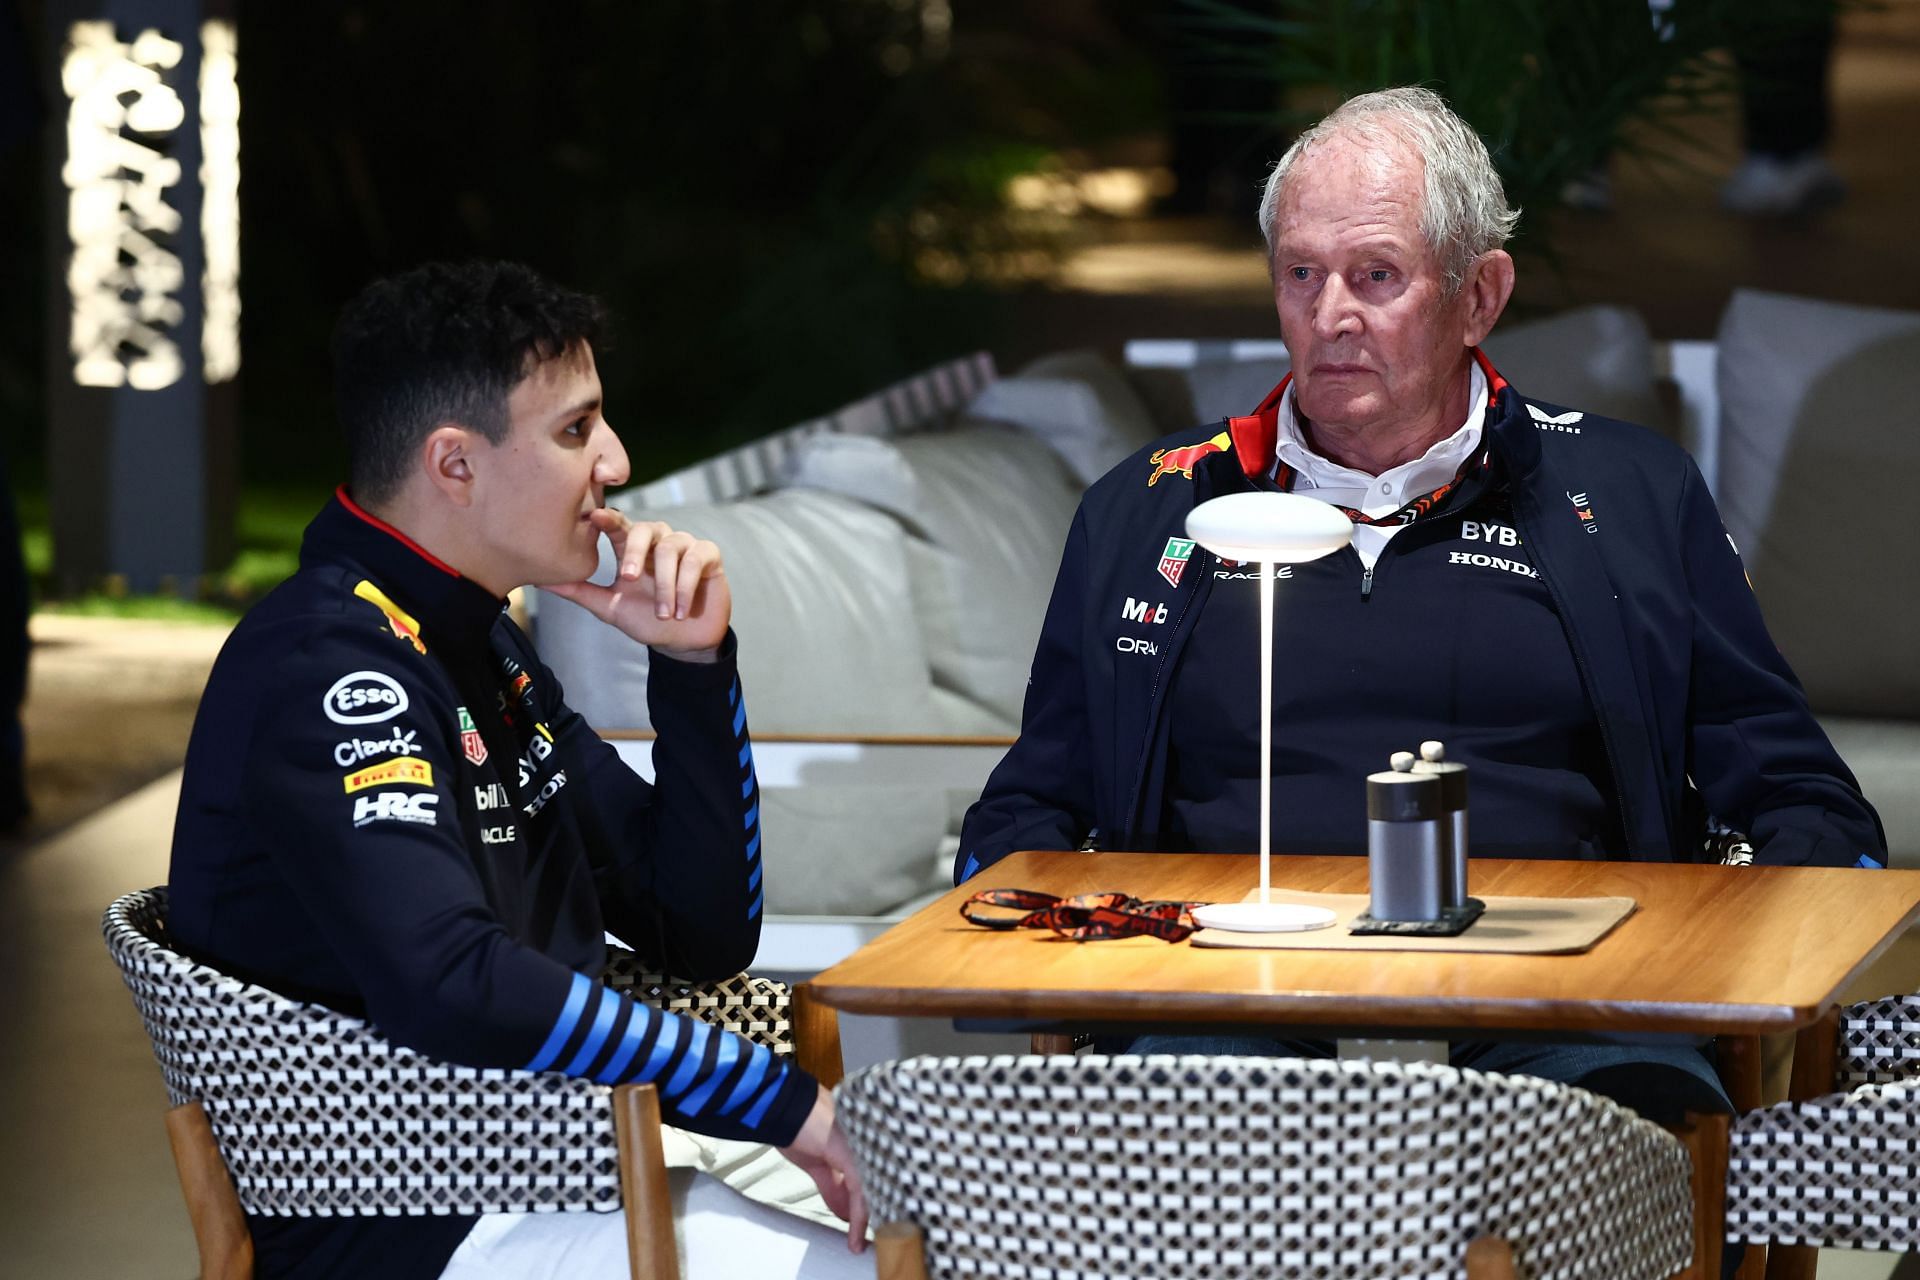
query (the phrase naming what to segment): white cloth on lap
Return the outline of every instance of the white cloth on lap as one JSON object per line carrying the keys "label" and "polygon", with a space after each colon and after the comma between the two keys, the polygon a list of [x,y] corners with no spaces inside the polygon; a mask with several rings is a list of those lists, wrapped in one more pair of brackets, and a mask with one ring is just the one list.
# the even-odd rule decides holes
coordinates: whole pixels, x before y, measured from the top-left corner
{"label": "white cloth on lap", "polygon": [[[688,1167],[669,1168],[675,1232],[683,1280],[733,1280],[748,1275],[760,1280],[865,1280],[873,1275],[871,1258],[847,1251],[844,1223],[835,1229],[763,1205]],[[494,1214],[481,1218],[444,1269],[441,1280],[625,1280],[630,1275],[624,1214],[617,1213]],[[787,1164],[772,1148],[759,1147],[771,1159]],[[795,1168],[794,1173],[811,1188],[811,1181]]]}

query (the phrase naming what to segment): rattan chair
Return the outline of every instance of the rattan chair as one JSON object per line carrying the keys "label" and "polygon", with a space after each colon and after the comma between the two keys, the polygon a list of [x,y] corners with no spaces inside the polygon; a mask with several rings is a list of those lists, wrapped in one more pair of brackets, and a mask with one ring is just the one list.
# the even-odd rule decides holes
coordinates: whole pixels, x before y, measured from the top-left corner
{"label": "rattan chair", "polygon": [[1672,1276],[1694,1255],[1693,1165],[1681,1140],[1612,1102],[1570,1086],[1420,1063],[1247,1058],[1088,1056],[920,1058],[879,1065],[847,1079],[839,1093],[839,1114],[866,1181],[884,1280],[961,1277],[1254,1279],[1459,1276],[1600,1277],[1616,1280]]}
{"label": "rattan chair", "polygon": [[[388,1042],[363,1021],[234,979],[169,949],[166,927],[167,892],[161,888],[126,895],[109,906],[102,924],[107,943],[145,1024],[172,1103],[166,1122],[200,1252],[202,1280],[243,1280],[252,1274],[252,1246],[241,1211],[280,1215],[404,1215],[625,1211],[634,1280],[673,1280],[678,1270],[662,1152],[658,1103],[652,1085],[606,1087],[562,1074],[450,1066]],[[605,982],[652,1004],[703,1018],[789,1055],[806,1043],[801,1062],[831,1084],[839,1075],[839,1048],[833,1016],[782,984],[743,975],[719,983],[689,984],[643,972],[630,953],[611,948]]]}
{"label": "rattan chair", "polygon": [[1728,1161],[1727,1222],[1729,1239],[1770,1245],[1768,1278],[1813,1274],[1812,1247],[1920,1251],[1920,994],[1867,1001],[1841,1010],[1838,1017],[1835,1092],[1804,1102],[1787,1102],[1749,1112],[1733,1124]]}

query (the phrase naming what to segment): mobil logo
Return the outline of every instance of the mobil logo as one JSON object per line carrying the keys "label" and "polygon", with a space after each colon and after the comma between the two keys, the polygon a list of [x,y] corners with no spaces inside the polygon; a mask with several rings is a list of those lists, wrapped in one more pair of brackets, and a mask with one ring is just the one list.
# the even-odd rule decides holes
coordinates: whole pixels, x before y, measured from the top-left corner
{"label": "mobil logo", "polygon": [[1128,596],[1122,610],[1123,618],[1128,621],[1151,624],[1164,624],[1168,617],[1168,609],[1164,603],[1151,603]]}
{"label": "mobil logo", "polygon": [[330,720],[341,725],[371,724],[391,719],[407,709],[409,700],[404,688],[393,678],[382,672],[363,670],[344,675],[329,688],[323,699],[323,709]]}

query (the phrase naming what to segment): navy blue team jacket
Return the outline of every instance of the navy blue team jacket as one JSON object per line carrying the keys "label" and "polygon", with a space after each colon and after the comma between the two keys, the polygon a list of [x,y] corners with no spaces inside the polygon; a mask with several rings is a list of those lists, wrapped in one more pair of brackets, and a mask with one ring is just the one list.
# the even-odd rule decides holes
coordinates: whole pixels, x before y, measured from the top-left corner
{"label": "navy blue team jacket", "polygon": [[[1701,808],[1752,838],[1758,863],[1882,866],[1885,840],[1876,816],[1808,710],[1803,691],[1768,635],[1739,558],[1697,469],[1682,449],[1641,428],[1525,399],[1476,351],[1492,391],[1484,426],[1487,485],[1497,490],[1559,619],[1601,737],[1622,854],[1640,860],[1687,860],[1701,846]],[[966,817],[954,875],[961,882],[1017,849],[1158,848],[1168,802],[1170,689],[1209,597],[1221,562],[1186,540],[1185,516],[1200,501],[1253,487],[1273,471],[1282,383],[1253,414],[1169,436],[1139,451],[1089,488],[1073,521],[1031,672],[1020,737]],[[1361,776],[1326,777],[1318,803],[1358,808]],[[1256,671],[1215,676],[1244,682],[1250,700],[1258,696]],[[1379,743],[1380,758],[1411,743]],[[1443,590],[1431,581],[1399,589]]]}
{"label": "navy blue team jacket", "polygon": [[[653,1081],[670,1121],[701,1133],[788,1144],[817,1098],[816,1083],[759,1045],[612,993],[597,983],[609,929],[666,971],[689,978],[725,977],[747,966],[757,949],[762,905],[758,794],[730,635],[716,664],[686,664],[655,654],[648,688],[658,785],[637,778],[575,712],[499,600],[355,506],[343,491],[307,529],[300,571],[245,616],[221,652],[204,693],[188,751],[172,854],[169,928],[181,949],[241,978],[366,1017],[390,1039],[454,1064],[560,1071],[606,1083]],[[470,1218],[254,1219],[261,1274],[435,1276],[471,1224]]]}

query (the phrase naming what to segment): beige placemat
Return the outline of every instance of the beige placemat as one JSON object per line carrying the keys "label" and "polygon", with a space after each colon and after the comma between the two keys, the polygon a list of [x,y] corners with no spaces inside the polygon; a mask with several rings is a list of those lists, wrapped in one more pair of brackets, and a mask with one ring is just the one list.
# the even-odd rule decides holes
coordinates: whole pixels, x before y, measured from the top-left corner
{"label": "beige placemat", "polygon": [[[1543,898],[1480,896],[1487,909],[1464,933],[1450,937],[1391,935],[1352,935],[1346,927],[1368,906],[1368,895],[1312,893],[1275,888],[1270,895],[1273,901],[1325,907],[1336,913],[1333,925],[1316,930],[1278,933],[1234,933],[1216,929],[1199,929],[1189,940],[1192,946],[1213,948],[1479,952],[1523,954],[1571,954],[1588,950],[1637,908],[1631,897]],[[1258,900],[1257,888],[1245,900]]]}

